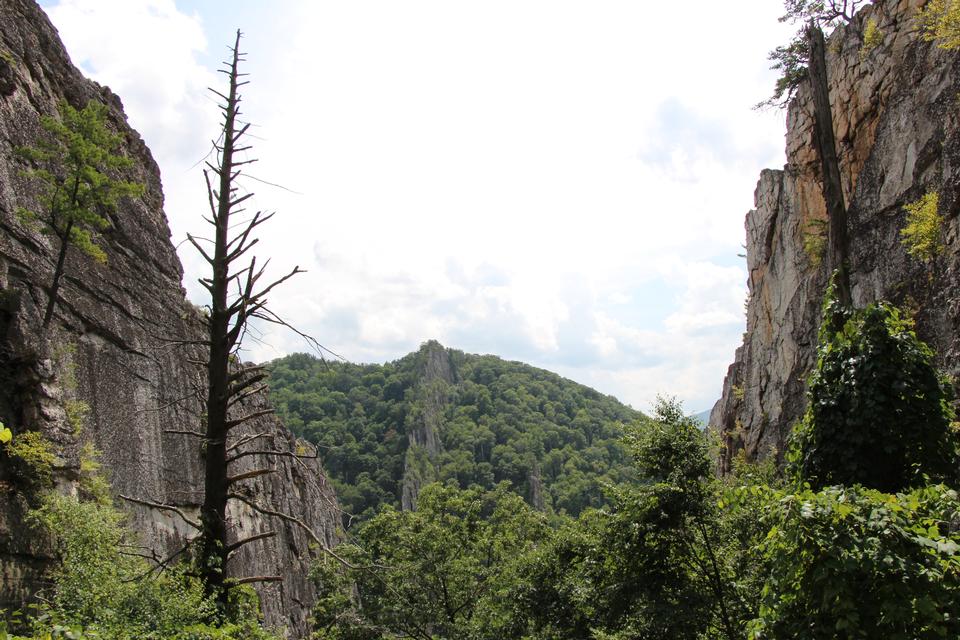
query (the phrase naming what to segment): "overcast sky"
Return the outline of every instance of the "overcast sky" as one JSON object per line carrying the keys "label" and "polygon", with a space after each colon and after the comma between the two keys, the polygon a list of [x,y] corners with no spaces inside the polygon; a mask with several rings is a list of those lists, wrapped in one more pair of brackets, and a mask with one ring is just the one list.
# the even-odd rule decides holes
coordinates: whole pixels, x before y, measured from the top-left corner
{"label": "overcast sky", "polygon": [[[161,168],[173,241],[180,244],[188,231],[204,234],[205,192],[198,166],[218,132],[216,107],[205,87],[223,84],[215,70],[236,27],[244,30],[252,83],[243,97],[247,116],[255,125],[253,176],[286,188],[248,181],[258,207],[279,212],[264,229],[259,255],[272,257],[276,276],[298,264],[309,271],[272,296],[273,309],[352,362],[383,362],[401,357],[431,337],[466,352],[489,353],[547,368],[646,410],[658,393],[677,395],[692,412],[712,407],[745,327],[744,221],[761,168],[783,166],[783,114],[750,109],[769,94],[774,81],[765,54],[788,35],[776,0],[653,2],[602,0],[288,0],[271,2],[203,0],[47,0],[43,3],[76,64],[121,96],[132,126],[144,136]],[[246,355],[260,361],[307,348],[294,334],[270,333]],[[179,248],[191,300],[205,302],[195,281],[203,266],[186,243]]]}

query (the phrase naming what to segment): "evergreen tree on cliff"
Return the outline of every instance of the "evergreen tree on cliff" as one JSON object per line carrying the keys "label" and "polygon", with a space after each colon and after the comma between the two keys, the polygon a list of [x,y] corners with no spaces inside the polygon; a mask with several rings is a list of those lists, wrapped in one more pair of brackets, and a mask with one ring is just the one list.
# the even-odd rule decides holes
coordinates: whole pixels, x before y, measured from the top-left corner
{"label": "evergreen tree on cliff", "polygon": [[40,222],[43,231],[59,240],[58,252],[41,329],[46,332],[54,313],[68,249],[70,244],[99,262],[106,262],[106,255],[95,241],[95,234],[111,226],[106,215],[114,208],[121,197],[141,195],[143,184],[116,179],[117,172],[130,167],[133,161],[119,153],[123,140],[122,136],[111,132],[106,125],[107,111],[104,105],[90,100],[83,109],[76,109],[66,102],[60,105],[60,118],[45,116],[40,121],[45,134],[35,146],[18,148],[18,154],[33,164],[24,174],[41,185],[40,209],[36,211],[24,208],[18,210],[19,217],[29,222]]}

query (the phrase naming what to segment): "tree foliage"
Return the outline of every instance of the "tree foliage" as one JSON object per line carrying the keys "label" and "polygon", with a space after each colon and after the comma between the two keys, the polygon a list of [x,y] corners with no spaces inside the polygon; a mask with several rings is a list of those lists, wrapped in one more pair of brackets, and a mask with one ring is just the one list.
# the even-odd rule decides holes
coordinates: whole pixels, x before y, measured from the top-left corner
{"label": "tree foliage", "polygon": [[782,497],[776,509],[776,517],[762,547],[771,571],[761,593],[760,616],[749,625],[751,639],[780,638],[830,639],[881,638],[939,639],[960,637],[960,533],[957,529],[960,507],[956,491],[942,486],[931,486],[896,495],[866,489],[835,486],[816,492],[809,490]]}
{"label": "tree foliage", "polygon": [[949,50],[960,48],[960,3],[955,0],[930,0],[919,14],[918,20],[925,39],[929,41],[934,41],[942,48]]}
{"label": "tree foliage", "polygon": [[548,532],[545,519],[502,484],[489,493],[477,488],[463,490],[434,483],[422,490],[416,511],[398,511],[389,506],[361,527],[352,542],[342,544],[335,550],[350,564],[349,568],[325,558],[313,575],[322,591],[314,613],[316,638],[347,640],[394,638],[495,639],[515,637],[514,619],[510,614],[508,590],[520,577],[514,574],[512,561],[531,553]]}
{"label": "tree foliage", "polygon": [[932,260],[943,251],[944,246],[941,240],[941,230],[943,219],[939,212],[939,193],[932,190],[916,201],[904,205],[907,225],[901,231],[901,241],[909,254],[924,262],[928,262]]}
{"label": "tree foliage", "polygon": [[43,323],[45,329],[50,323],[63,270],[67,247],[71,244],[101,263],[107,256],[96,242],[96,234],[110,227],[108,215],[121,197],[141,195],[144,188],[142,184],[117,178],[117,174],[131,166],[132,161],[120,153],[124,136],[110,131],[107,125],[107,107],[92,100],[78,111],[67,102],[60,103],[60,118],[45,116],[40,121],[45,134],[34,146],[18,148],[18,154],[33,165],[24,173],[41,187],[38,210],[21,208],[17,211],[24,220],[39,222],[44,232],[58,239],[60,246]]}
{"label": "tree foliage", "polygon": [[799,29],[794,36],[787,44],[776,47],[768,56],[773,64],[770,68],[779,72],[772,96],[757,106],[773,106],[784,107],[792,98],[802,82],[808,77],[808,66],[810,58],[809,40],[805,30],[810,26],[829,31],[837,26],[851,21],[858,8],[870,2],[870,0],[785,0],[784,4],[785,12],[779,21],[799,25]]}
{"label": "tree foliage", "polygon": [[[428,466],[434,480],[490,490],[504,480],[528,500],[531,496],[531,476],[538,471],[543,483],[543,504],[548,511],[575,515],[588,507],[604,504],[603,485],[630,481],[635,476],[621,440],[623,423],[635,420],[640,414],[606,396],[542,370],[490,356],[475,356],[449,350],[455,381],[451,384],[435,379],[428,390],[422,376],[424,350],[385,365],[359,365],[322,361],[302,353],[271,362],[271,397],[286,425],[319,447],[326,471],[333,477],[339,499],[348,511],[360,517],[370,517],[385,503],[400,508],[403,475],[408,453],[417,459],[408,461]],[[444,399],[439,437],[442,450],[432,462],[422,451],[410,452],[409,435],[438,396]]]}
{"label": "tree foliage", "polygon": [[890,492],[923,485],[928,478],[939,481],[956,479],[958,436],[952,426],[951,387],[934,367],[932,351],[913,332],[912,325],[895,307],[881,301],[861,310],[850,310],[829,293],[825,301],[815,369],[808,385],[808,410],[794,434],[789,455],[796,477],[816,488],[834,484],[858,484]]}
{"label": "tree foliage", "polygon": [[218,606],[205,596],[202,583],[190,574],[188,564],[171,561],[163,565],[148,561],[143,549],[124,526],[124,516],[110,504],[47,491],[43,494],[39,507],[30,513],[29,520],[35,534],[52,540],[55,564],[49,575],[51,586],[41,594],[40,604],[25,612],[16,612],[0,622],[0,638],[7,638],[10,625],[33,640],[60,638],[82,640],[275,640],[276,636],[261,629],[256,595],[250,591],[235,594],[220,625],[214,626],[207,624]]}
{"label": "tree foliage", "polygon": [[516,598],[522,605],[533,638],[597,637],[610,638],[741,638],[744,615],[731,571],[733,554],[722,552],[725,537],[722,514],[718,509],[720,485],[712,474],[704,435],[676,402],[660,401],[653,419],[637,424],[627,439],[643,482],[642,486],[614,488],[610,506],[600,511],[589,511],[559,532],[549,545],[523,563],[526,580],[518,586]]}

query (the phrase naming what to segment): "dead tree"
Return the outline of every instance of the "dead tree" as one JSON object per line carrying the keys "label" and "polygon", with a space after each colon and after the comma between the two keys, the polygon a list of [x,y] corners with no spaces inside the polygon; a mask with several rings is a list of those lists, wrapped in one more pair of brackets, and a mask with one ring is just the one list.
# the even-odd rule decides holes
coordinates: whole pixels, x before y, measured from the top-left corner
{"label": "dead tree", "polygon": [[228,556],[242,545],[265,537],[261,535],[228,544],[227,503],[240,482],[275,472],[270,468],[259,468],[240,473],[231,474],[231,465],[248,454],[236,451],[242,443],[252,441],[249,437],[231,444],[227,442],[232,431],[249,421],[273,412],[267,409],[236,415],[244,399],[263,390],[262,382],[267,375],[261,366],[243,366],[236,355],[249,321],[255,317],[275,322],[276,317],[266,310],[267,295],[277,286],[301,271],[298,266],[282,277],[265,284],[260,283],[269,261],[258,267],[256,257],[244,257],[258,241],[252,232],[274,215],[258,211],[237,225],[236,217],[244,213],[242,205],[253,193],[239,194],[238,183],[242,167],[256,160],[237,160],[237,155],[251,148],[243,142],[250,125],[239,123],[241,96],[238,89],[248,83],[238,68],[244,57],[239,49],[241,34],[238,29],[230,60],[220,72],[228,77],[227,93],[209,89],[224,102],[220,105],[223,117],[222,136],[214,142],[218,163],[208,162],[205,172],[211,218],[206,218],[214,232],[212,252],[208,252],[196,237],[187,237],[211,267],[211,277],[200,279],[211,298],[208,321],[208,341],[206,421],[204,433],[205,491],[200,517],[201,529],[199,556],[199,570],[207,592],[224,601],[226,596],[225,581]]}
{"label": "dead tree", "polygon": [[[252,232],[274,215],[257,211],[243,220],[243,205],[253,194],[238,194],[242,167],[256,161],[252,159],[237,160],[236,156],[250,149],[243,139],[250,125],[240,122],[241,87],[248,83],[238,68],[244,57],[239,48],[241,34],[238,30],[229,60],[220,71],[229,78],[226,93],[210,89],[221,101],[223,120],[220,138],[212,143],[217,162],[207,162],[206,178],[210,216],[204,218],[213,228],[213,238],[187,237],[211,267],[211,277],[199,279],[211,296],[205,339],[173,339],[157,336],[167,349],[172,346],[208,350],[208,357],[199,361],[194,353],[187,361],[206,368],[206,384],[199,382],[196,394],[205,410],[202,430],[185,427],[167,429],[163,431],[199,440],[204,458],[204,498],[198,521],[176,506],[159,501],[120,495],[123,500],[148,508],[173,513],[196,532],[181,549],[165,559],[151,554],[158,572],[190,548],[194,548],[195,564],[206,591],[224,608],[231,585],[280,581],[282,576],[272,575],[226,577],[226,568],[233,555],[246,545],[277,536],[277,531],[266,531],[233,541],[226,513],[228,501],[238,501],[262,516],[297,526],[320,550],[348,568],[355,568],[331,549],[323,538],[302,519],[258,501],[249,481],[278,471],[268,466],[244,470],[242,462],[251,459],[277,461],[284,458],[291,464],[305,465],[304,460],[318,458],[314,452],[305,454],[264,444],[273,430],[244,432],[239,427],[273,412],[270,408],[249,410],[247,400],[265,391],[265,367],[243,365],[238,352],[251,318],[281,325],[305,339],[316,350],[341,358],[306,334],[292,327],[267,307],[267,295],[280,284],[302,271],[297,267],[278,279],[261,283],[267,264],[259,266],[255,257],[244,257],[258,241]],[[190,395],[170,401],[170,405],[190,401]]]}

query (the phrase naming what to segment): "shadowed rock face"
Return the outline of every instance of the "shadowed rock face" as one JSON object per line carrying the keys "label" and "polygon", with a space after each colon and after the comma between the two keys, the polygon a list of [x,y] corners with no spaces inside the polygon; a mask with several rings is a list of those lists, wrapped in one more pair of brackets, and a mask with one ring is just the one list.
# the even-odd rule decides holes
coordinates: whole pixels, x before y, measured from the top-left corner
{"label": "shadowed rock face", "polygon": [[[203,493],[202,462],[198,439],[169,431],[200,431],[205,372],[194,363],[204,358],[202,347],[177,343],[205,337],[201,313],[184,299],[181,269],[164,215],[159,170],[139,135],[127,125],[120,100],[108,89],[86,79],[72,65],[52,25],[33,0],[4,0],[0,5],[0,367],[0,420],[17,430],[39,430],[55,444],[59,458],[57,476],[62,489],[69,491],[78,471],[80,446],[89,441],[96,446],[115,493],[175,505],[195,516]],[[80,108],[90,99],[110,106],[110,126],[125,136],[124,152],[135,162],[125,177],[145,183],[145,196],[124,202],[110,215],[111,227],[102,238],[108,261],[102,265],[70,250],[53,328],[45,339],[38,335],[57,248],[56,243],[20,222],[15,214],[18,206],[34,207],[35,188],[20,175],[21,161],[13,155],[15,147],[32,143],[40,131],[40,116],[54,113],[63,99]],[[281,575],[283,582],[258,585],[267,624],[286,627],[294,638],[308,635],[306,620],[315,593],[306,576],[316,552],[298,525],[268,519],[239,504],[229,510],[236,539],[275,529],[278,536],[242,547],[228,569],[234,576]],[[246,492],[259,503],[299,517],[330,545],[340,521],[336,498],[316,460],[250,456],[234,472],[269,466],[277,472],[246,483]],[[23,525],[26,500],[0,463],[0,608],[16,607],[39,588],[49,559],[44,543]],[[194,532],[175,515],[119,501],[142,540],[162,553],[177,550]],[[268,415],[245,426],[247,434],[262,434],[256,449],[313,452],[309,444],[297,442],[278,420]],[[265,408],[268,400],[263,395],[251,398],[238,414]],[[88,405],[82,426],[65,411]]]}
{"label": "shadowed rock face", "polygon": [[[851,281],[855,305],[862,306],[879,299],[887,299],[911,311],[919,335],[937,351],[939,367],[960,381],[960,251],[958,215],[960,208],[960,137],[958,97],[960,90],[960,55],[942,50],[918,37],[914,18],[925,0],[880,0],[859,12],[853,23],[835,33],[828,44],[828,70],[832,108],[845,195],[850,217]],[[787,164],[783,171],[763,171],[755,195],[756,208],[746,216],[749,299],[746,334],[726,377],[722,396],[712,411],[710,423],[728,445],[720,461],[721,470],[728,471],[733,457],[742,450],[750,460],[783,454],[789,430],[805,411],[805,381],[814,363],[820,306],[828,275],[808,247],[812,221],[825,219],[819,164],[813,140],[812,104],[808,88],[802,86],[788,110]],[[907,255],[899,233],[905,225],[904,205],[933,190],[939,191],[946,251],[929,265]],[[884,35],[881,45],[862,52],[862,32],[868,20],[875,20]]]}

